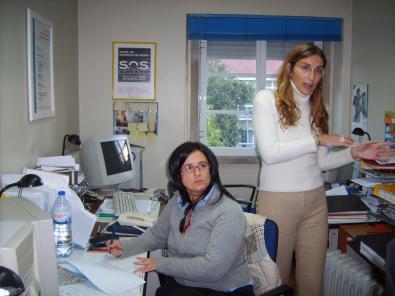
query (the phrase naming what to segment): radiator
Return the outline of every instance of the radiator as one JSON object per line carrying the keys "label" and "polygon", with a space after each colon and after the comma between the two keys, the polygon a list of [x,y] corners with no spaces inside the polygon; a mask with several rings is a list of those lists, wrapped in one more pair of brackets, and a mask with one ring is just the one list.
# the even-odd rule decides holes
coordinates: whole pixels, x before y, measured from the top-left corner
{"label": "radiator", "polygon": [[324,278],[324,296],[380,296],[384,295],[384,290],[381,284],[378,283],[373,277],[372,267],[368,263],[361,260],[358,260],[353,256],[347,253],[341,253],[341,250],[328,249],[326,259]]}

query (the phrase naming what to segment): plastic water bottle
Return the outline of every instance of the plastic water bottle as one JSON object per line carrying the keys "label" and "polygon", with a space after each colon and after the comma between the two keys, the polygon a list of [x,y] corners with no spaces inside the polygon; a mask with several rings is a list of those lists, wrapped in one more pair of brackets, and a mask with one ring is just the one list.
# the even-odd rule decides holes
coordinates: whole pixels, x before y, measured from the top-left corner
{"label": "plastic water bottle", "polygon": [[56,255],[59,257],[65,257],[69,256],[72,252],[72,244],[71,221],[71,209],[65,195],[65,191],[59,191],[58,196],[54,203],[52,210],[52,214],[54,229],[54,238],[56,246]]}

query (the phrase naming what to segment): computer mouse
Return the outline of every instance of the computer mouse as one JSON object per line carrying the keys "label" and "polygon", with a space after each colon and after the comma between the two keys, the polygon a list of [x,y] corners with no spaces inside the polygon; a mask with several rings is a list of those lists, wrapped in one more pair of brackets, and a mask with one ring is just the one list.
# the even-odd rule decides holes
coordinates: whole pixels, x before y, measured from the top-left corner
{"label": "computer mouse", "polygon": [[0,266],[0,290],[3,294],[2,295],[16,296],[21,294],[24,292],[25,288],[23,283],[21,279],[15,272],[8,268],[3,266]]}

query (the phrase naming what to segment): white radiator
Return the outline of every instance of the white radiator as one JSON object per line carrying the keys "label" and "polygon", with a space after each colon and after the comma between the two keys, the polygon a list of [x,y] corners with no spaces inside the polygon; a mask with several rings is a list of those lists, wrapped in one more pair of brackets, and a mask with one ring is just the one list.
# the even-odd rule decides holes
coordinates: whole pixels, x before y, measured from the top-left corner
{"label": "white radiator", "polygon": [[372,277],[372,269],[367,262],[364,262],[357,259],[349,254],[340,252],[340,250],[329,249],[327,252],[324,279],[324,296],[382,296],[384,293],[384,288]]}

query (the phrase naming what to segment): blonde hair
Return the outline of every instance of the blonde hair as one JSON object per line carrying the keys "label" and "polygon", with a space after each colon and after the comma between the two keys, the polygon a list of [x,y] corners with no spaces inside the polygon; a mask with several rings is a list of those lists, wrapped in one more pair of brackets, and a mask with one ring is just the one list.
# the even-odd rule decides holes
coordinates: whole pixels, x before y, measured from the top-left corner
{"label": "blonde hair", "polygon": [[[296,46],[289,52],[280,69],[277,79],[277,88],[274,93],[276,101],[276,108],[280,115],[280,124],[285,129],[296,124],[300,117],[301,113],[294,98],[291,82],[290,74],[294,70],[295,64],[300,60],[315,55],[320,56],[324,64],[324,69],[326,65],[326,59],[325,55],[321,49],[312,43],[305,43]],[[311,108],[310,115],[310,123],[312,130],[316,133],[328,133],[329,128],[328,123],[329,116],[325,106],[322,87],[322,79],[321,79],[314,90],[310,97],[310,104]]]}

